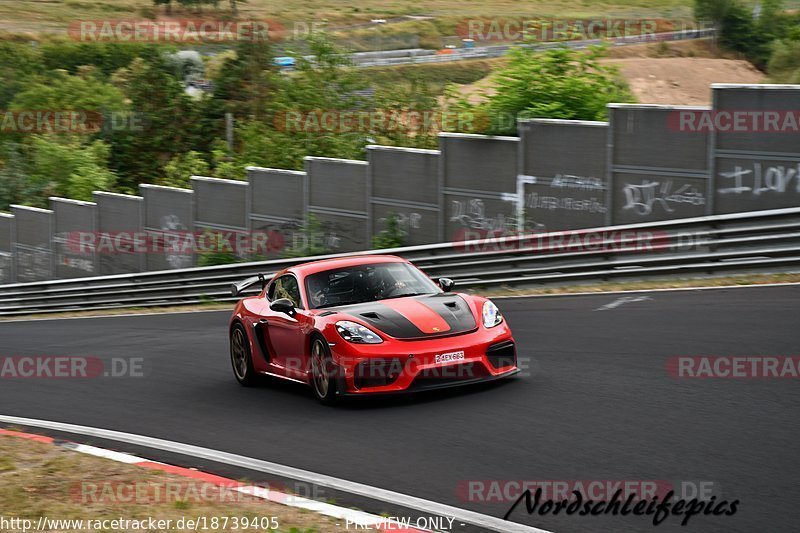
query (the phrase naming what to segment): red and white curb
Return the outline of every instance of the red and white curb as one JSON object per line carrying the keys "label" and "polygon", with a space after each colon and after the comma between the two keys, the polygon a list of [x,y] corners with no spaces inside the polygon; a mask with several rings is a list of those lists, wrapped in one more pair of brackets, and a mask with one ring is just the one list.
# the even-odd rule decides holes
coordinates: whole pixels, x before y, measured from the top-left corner
{"label": "red and white curb", "polygon": [[[461,526],[477,526],[483,531],[494,531],[506,533],[551,533],[546,530],[399,492],[259,459],[185,443],[101,428],[0,414],[0,423],[8,426],[40,429],[78,435],[84,438],[96,438],[193,458],[267,474],[282,479],[290,479],[378,502],[427,514],[428,518],[439,517],[450,521],[450,526],[414,523],[409,523],[405,517],[386,518],[332,506],[325,509],[335,513],[333,517],[350,516],[358,520],[367,520],[373,531],[389,531],[420,532],[426,529],[452,529],[452,521]],[[293,505],[317,510],[323,507],[321,503],[285,494],[276,498],[285,498]],[[141,459],[142,462],[158,465],[164,471],[169,466]],[[194,470],[187,470],[192,475],[198,475]]]}
{"label": "red and white curb", "polygon": [[356,529],[368,529],[374,531],[388,533],[430,533],[430,530],[409,527],[388,518],[305,498],[264,487],[247,485],[235,480],[192,469],[175,466],[124,453],[73,442],[59,440],[52,437],[4,429],[0,428],[0,435],[25,439],[60,446],[73,451],[118,462],[198,480],[220,487],[231,488],[241,493],[289,507],[304,509],[329,517],[345,520]]}

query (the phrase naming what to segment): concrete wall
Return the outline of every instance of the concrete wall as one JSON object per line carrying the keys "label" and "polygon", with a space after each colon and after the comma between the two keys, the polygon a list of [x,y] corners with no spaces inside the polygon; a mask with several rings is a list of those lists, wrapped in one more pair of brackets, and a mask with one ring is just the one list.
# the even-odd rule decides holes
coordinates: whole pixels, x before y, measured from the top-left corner
{"label": "concrete wall", "polygon": [[[800,85],[712,85],[713,106],[701,107],[625,104],[610,104],[608,122],[535,119],[519,121],[520,138],[441,133],[439,151],[381,146],[367,146],[367,162],[315,157],[306,158],[304,171],[250,167],[247,182],[192,176],[192,191],[143,184],[140,197],[97,192],[94,203],[52,198],[50,211],[14,205],[11,214],[0,214],[0,283],[188,267],[197,264],[196,248],[182,253],[152,250],[152,239],[215,232],[227,237],[244,236],[245,247],[233,249],[238,259],[263,259],[294,255],[302,251],[349,252],[372,248],[372,238],[385,229],[391,216],[397,221],[407,246],[510,234],[520,231],[554,231],[655,221],[716,214],[800,206]],[[76,254],[66,237],[76,232],[97,233],[113,243],[113,251],[98,249],[93,253]],[[146,252],[124,252],[144,234]]]}

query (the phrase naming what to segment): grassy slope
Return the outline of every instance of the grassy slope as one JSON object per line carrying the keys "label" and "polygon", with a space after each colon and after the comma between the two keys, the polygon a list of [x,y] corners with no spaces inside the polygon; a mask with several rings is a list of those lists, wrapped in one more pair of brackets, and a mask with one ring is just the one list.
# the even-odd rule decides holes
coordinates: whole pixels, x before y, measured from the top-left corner
{"label": "grassy slope", "polygon": [[[252,520],[262,517],[278,516],[280,525],[279,533],[321,533],[342,531],[336,524],[339,520],[245,496],[238,498],[228,488],[221,495],[216,488],[204,488],[203,483],[165,473],[85,455],[49,444],[34,442],[15,437],[0,436],[0,509],[6,518],[15,517],[32,519],[35,523],[41,515],[51,519],[85,519],[98,520],[119,518],[141,520],[149,518],[177,520],[181,518],[214,517],[245,517]],[[142,500],[132,503],[123,503],[104,498],[100,501],[83,502],[80,496],[82,487],[81,483],[93,483],[111,489],[112,497],[116,486],[121,497],[130,497],[130,490],[138,484],[152,483],[153,487],[181,489],[178,497],[160,498],[156,504]],[[230,525],[213,531],[235,531]]]}
{"label": "grassy slope", "polygon": [[[293,21],[320,22],[327,20],[331,24],[349,24],[367,21],[377,17],[387,18],[405,15],[425,15],[452,23],[470,16],[499,17],[533,16],[544,17],[655,17],[681,19],[690,18],[692,0],[538,0],[528,2],[513,0],[429,0],[421,4],[404,0],[376,0],[355,4],[332,0],[298,0],[291,3],[291,10],[287,10],[286,2],[279,0],[249,0],[240,7],[240,17],[270,17],[285,22]],[[164,14],[163,7],[156,10],[150,0],[3,0],[0,3],[0,30],[16,33],[57,32],[74,20],[114,18],[137,18]],[[225,9],[218,12],[227,17],[227,0],[220,3]],[[205,10],[207,15],[217,16],[213,8]],[[187,15],[176,10],[176,16]]]}

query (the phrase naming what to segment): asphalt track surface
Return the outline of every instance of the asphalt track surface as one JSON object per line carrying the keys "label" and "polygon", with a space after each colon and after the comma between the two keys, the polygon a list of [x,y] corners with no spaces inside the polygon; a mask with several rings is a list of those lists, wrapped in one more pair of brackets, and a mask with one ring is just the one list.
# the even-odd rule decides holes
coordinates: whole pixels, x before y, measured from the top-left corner
{"label": "asphalt track surface", "polygon": [[796,379],[694,380],[672,378],[665,368],[668,358],[679,355],[799,355],[800,349],[800,287],[768,287],[699,291],[651,292],[636,300],[620,301],[618,294],[497,300],[513,330],[528,371],[504,383],[380,401],[355,401],[333,409],[318,404],[301,384],[272,383],[250,390],[235,383],[228,360],[227,312],[0,323],[0,355],[66,355],[145,358],[145,377],[83,380],[3,379],[0,383],[0,413],[112,429],[193,444],[284,464],[497,516],[504,515],[512,502],[470,501],[457,491],[459,484],[469,480],[697,480],[712,481],[719,499],[740,500],[738,512],[732,517],[693,517],[685,528],[672,516],[656,527],[648,517],[528,516],[520,505],[510,519],[560,533],[605,531],[794,532],[800,523],[800,462],[798,454],[800,390]]}

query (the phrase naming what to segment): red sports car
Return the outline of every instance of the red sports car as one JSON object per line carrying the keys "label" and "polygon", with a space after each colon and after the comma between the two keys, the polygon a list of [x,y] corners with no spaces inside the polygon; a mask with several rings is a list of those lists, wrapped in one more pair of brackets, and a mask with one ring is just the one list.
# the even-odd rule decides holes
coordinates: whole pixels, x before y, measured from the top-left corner
{"label": "red sports car", "polygon": [[360,256],[317,261],[298,265],[278,272],[269,282],[262,274],[232,285],[232,294],[237,297],[243,289],[261,282],[260,295],[241,299],[236,306],[230,322],[231,361],[236,379],[245,386],[254,385],[260,375],[269,375],[310,385],[318,399],[324,403],[331,403],[339,396],[408,392],[481,382],[510,376],[518,372],[514,339],[510,330],[495,304],[483,297],[451,292],[454,282],[440,277],[438,285],[406,260],[392,256]]}

